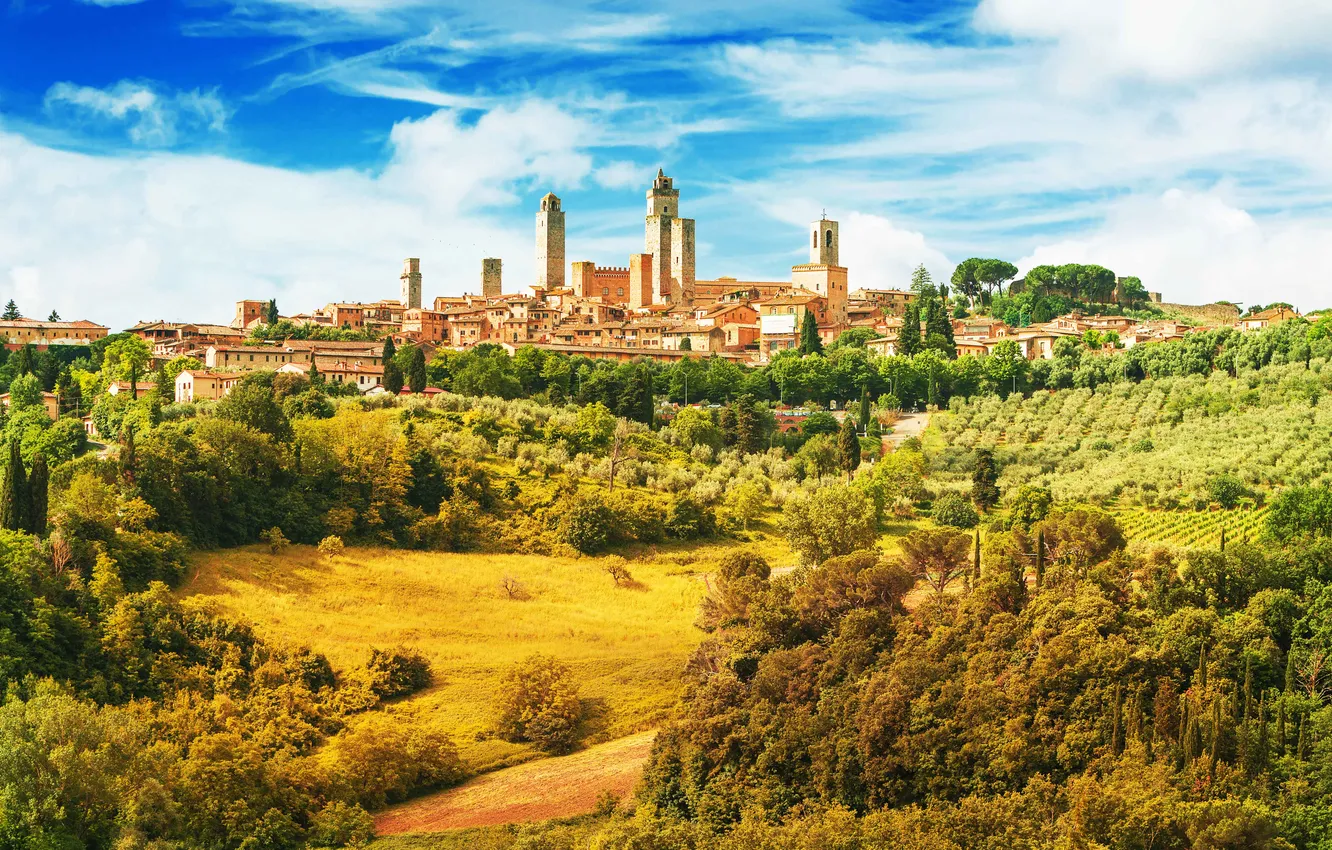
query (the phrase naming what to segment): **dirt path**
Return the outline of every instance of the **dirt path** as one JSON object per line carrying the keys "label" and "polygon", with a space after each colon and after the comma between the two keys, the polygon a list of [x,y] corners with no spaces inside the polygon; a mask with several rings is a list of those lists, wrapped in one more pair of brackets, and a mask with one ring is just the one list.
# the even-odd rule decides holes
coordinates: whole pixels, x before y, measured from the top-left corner
{"label": "dirt path", "polygon": [[895,447],[909,437],[919,437],[928,426],[929,422],[929,413],[907,413],[901,415],[897,422],[892,425],[893,432],[884,437],[885,444]]}
{"label": "dirt path", "polygon": [[460,786],[390,808],[376,818],[376,832],[381,835],[436,832],[445,830],[537,821],[586,813],[593,809],[598,797],[607,790],[622,796],[631,792],[642,774],[656,731],[648,731],[598,745],[567,756],[543,759],[485,774]]}

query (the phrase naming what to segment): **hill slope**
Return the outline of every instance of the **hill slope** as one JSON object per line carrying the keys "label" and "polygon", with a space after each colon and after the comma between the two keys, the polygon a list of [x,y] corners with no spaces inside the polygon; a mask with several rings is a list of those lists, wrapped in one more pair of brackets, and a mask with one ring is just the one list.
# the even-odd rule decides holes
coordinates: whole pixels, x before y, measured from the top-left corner
{"label": "hill slope", "polygon": [[[638,589],[617,588],[597,559],[567,559],[527,556],[425,553],[356,549],[330,563],[305,546],[277,556],[253,547],[199,556],[182,595],[206,597],[251,621],[266,639],[309,646],[325,654],[340,672],[365,662],[371,647],[409,646],[426,654],[436,674],[431,688],[387,708],[408,723],[436,725],[449,731],[471,769],[482,771],[528,759],[532,748],[488,738],[493,697],[500,676],[512,665],[537,651],[558,658],[571,667],[590,715],[585,741],[608,740],[655,727],[676,700],[682,666],[702,636],[692,625],[704,583],[670,560],[630,563]],[[507,575],[522,582],[527,599],[509,599],[500,584]]]}

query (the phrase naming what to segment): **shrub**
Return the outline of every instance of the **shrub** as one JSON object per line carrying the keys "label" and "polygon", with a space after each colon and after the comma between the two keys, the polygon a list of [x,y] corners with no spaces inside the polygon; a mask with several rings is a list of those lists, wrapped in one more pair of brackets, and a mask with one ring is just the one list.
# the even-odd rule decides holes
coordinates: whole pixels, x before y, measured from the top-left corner
{"label": "shrub", "polygon": [[271,553],[275,555],[280,554],[289,547],[290,541],[286,538],[281,529],[277,527],[274,527],[260,534],[261,539],[268,543]]}
{"label": "shrub", "polygon": [[496,702],[497,715],[496,732],[505,740],[512,742],[530,742],[546,752],[568,752],[575,743],[576,728],[582,712],[582,706],[568,668],[553,658],[535,653],[511,670],[502,680]]}
{"label": "shrub", "polygon": [[969,529],[975,527],[980,520],[975,509],[967,498],[959,493],[950,492],[942,495],[934,502],[931,514],[932,518],[936,524],[956,528]]}
{"label": "shrub", "polygon": [[566,498],[560,506],[558,526],[560,540],[583,554],[592,554],[604,548],[611,539],[611,529],[615,519],[614,513],[599,494],[581,494]]}
{"label": "shrub", "polygon": [[431,683],[432,675],[428,660],[418,652],[401,648],[390,651],[372,649],[370,658],[364,669],[370,690],[381,699],[388,699],[413,693],[426,687]]}
{"label": "shrub", "polygon": [[345,550],[345,546],[342,538],[336,535],[330,535],[322,539],[318,546],[318,550],[321,555],[330,560],[341,556]]}
{"label": "shrub", "polygon": [[668,536],[679,539],[688,540],[711,535],[715,530],[715,520],[713,512],[700,504],[689,496],[676,496],[669,504],[665,521],[665,530]]}
{"label": "shrub", "polygon": [[[379,808],[387,802],[405,798],[410,791],[455,783],[464,776],[464,766],[450,737],[436,728],[406,723],[382,713],[375,713],[364,717],[334,739],[333,751],[341,781],[362,805],[368,808]],[[354,821],[354,813],[346,813],[338,822]]]}
{"label": "shrub", "polygon": [[361,847],[366,845],[375,837],[373,817],[360,806],[339,801],[332,801],[313,817],[308,835],[308,844],[313,847]]}
{"label": "shrub", "polygon": [[603,565],[603,569],[613,580],[617,586],[625,586],[633,583],[633,577],[627,567],[627,563],[624,558],[617,556],[610,556],[605,561]]}

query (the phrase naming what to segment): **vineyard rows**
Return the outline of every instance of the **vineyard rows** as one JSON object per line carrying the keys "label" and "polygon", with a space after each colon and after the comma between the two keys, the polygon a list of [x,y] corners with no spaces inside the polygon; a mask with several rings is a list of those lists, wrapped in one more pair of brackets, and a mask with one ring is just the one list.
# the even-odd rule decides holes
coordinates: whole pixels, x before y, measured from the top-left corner
{"label": "vineyard rows", "polygon": [[1166,544],[1192,547],[1218,547],[1223,528],[1228,544],[1255,540],[1262,531],[1267,513],[1266,507],[1249,510],[1209,511],[1168,511],[1131,508],[1118,509],[1114,511],[1129,541]]}

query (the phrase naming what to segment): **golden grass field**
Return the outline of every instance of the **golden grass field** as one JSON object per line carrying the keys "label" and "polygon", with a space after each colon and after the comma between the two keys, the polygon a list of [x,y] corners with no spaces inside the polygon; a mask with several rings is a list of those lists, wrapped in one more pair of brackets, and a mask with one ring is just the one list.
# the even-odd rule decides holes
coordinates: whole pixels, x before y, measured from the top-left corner
{"label": "golden grass field", "polygon": [[[206,597],[252,622],[265,639],[309,646],[325,654],[340,672],[365,662],[371,647],[407,646],[423,652],[432,663],[436,681],[428,690],[386,707],[406,722],[438,725],[451,732],[471,770],[480,772],[531,758],[532,748],[483,737],[492,724],[491,701],[500,676],[515,663],[538,651],[569,664],[590,711],[588,744],[612,739],[656,727],[676,701],[683,665],[704,635],[692,626],[705,585],[700,575],[713,567],[706,547],[692,557],[668,554],[628,564],[639,588],[618,588],[602,568],[602,559],[352,549],[330,562],[308,547],[293,547],[279,556],[259,547],[199,554],[181,595]],[[508,598],[500,583],[507,575],[519,579],[529,598],[519,601]]]}

